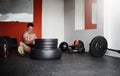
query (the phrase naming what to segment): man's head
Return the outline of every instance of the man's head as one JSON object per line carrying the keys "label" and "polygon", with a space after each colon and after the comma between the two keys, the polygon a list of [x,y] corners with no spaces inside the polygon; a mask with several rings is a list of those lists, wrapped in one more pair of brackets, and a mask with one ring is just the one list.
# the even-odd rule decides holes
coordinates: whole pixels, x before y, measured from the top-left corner
{"label": "man's head", "polygon": [[33,23],[28,23],[27,26],[27,31],[30,33],[32,33],[34,27]]}

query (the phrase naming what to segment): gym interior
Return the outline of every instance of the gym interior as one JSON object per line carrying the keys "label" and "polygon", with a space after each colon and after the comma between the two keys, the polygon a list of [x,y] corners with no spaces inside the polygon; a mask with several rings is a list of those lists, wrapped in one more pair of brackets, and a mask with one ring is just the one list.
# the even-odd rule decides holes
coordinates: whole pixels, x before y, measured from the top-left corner
{"label": "gym interior", "polygon": [[[118,0],[0,0],[0,76],[119,76],[120,66],[120,46],[119,42],[120,42],[119,30],[120,26],[119,27],[120,21],[119,22],[120,16],[119,17],[120,10],[120,1]],[[37,35],[37,39],[35,41],[35,46],[30,53],[26,53],[25,56],[20,56],[18,52],[19,41],[20,42],[21,41],[23,32],[26,31],[26,26],[29,22],[34,24],[34,28],[33,32]],[[74,44],[76,40],[79,40],[81,44],[77,49],[73,48]],[[14,41],[11,44],[10,40]],[[6,44],[6,46],[3,45]],[[8,53],[5,52],[8,51]],[[82,46],[82,51],[81,49]]]}

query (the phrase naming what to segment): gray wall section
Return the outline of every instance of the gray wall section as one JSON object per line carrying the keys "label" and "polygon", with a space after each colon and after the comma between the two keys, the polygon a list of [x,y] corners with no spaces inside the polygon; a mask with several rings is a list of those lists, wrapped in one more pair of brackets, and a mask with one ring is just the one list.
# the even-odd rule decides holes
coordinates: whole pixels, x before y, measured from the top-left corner
{"label": "gray wall section", "polygon": [[26,13],[33,14],[33,0],[0,0],[0,13],[2,14],[15,13]]}
{"label": "gray wall section", "polygon": [[14,13],[26,13],[33,14],[33,0],[11,0],[12,2],[11,1],[12,5],[11,9],[12,8],[10,11]]}
{"label": "gray wall section", "polygon": [[75,0],[65,0],[64,3],[65,9],[64,7],[65,22],[65,30],[64,28],[65,32],[65,41],[69,43],[70,44],[72,44],[75,39],[78,39],[83,41],[84,42],[86,51],[90,50],[89,49],[89,44],[94,37],[98,35],[103,35],[103,21],[104,23],[103,18],[103,0],[98,0],[97,5],[98,3],[98,12],[97,10],[98,14],[97,18],[98,16],[97,21],[97,29],[82,30],[76,31],[75,30]]}

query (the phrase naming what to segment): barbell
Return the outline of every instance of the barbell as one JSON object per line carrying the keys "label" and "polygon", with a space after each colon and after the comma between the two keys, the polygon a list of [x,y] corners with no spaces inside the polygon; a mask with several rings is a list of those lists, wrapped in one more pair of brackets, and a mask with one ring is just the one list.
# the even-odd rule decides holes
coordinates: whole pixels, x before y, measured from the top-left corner
{"label": "barbell", "polygon": [[120,50],[117,50],[108,48],[108,44],[106,38],[102,36],[97,36],[93,38],[89,45],[89,51],[92,56],[95,57],[99,58],[100,57],[104,56],[104,55],[106,52],[108,50],[120,53]]}

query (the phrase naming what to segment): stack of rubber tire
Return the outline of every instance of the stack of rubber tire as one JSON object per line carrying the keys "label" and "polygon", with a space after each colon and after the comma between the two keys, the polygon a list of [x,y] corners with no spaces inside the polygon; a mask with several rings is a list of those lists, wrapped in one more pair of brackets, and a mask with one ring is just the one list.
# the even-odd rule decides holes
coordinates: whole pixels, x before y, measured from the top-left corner
{"label": "stack of rubber tire", "polygon": [[30,55],[32,59],[43,60],[57,59],[60,59],[62,54],[60,49],[57,47],[58,43],[58,39],[36,39],[35,41],[35,45],[33,49],[32,47],[31,55]]}

